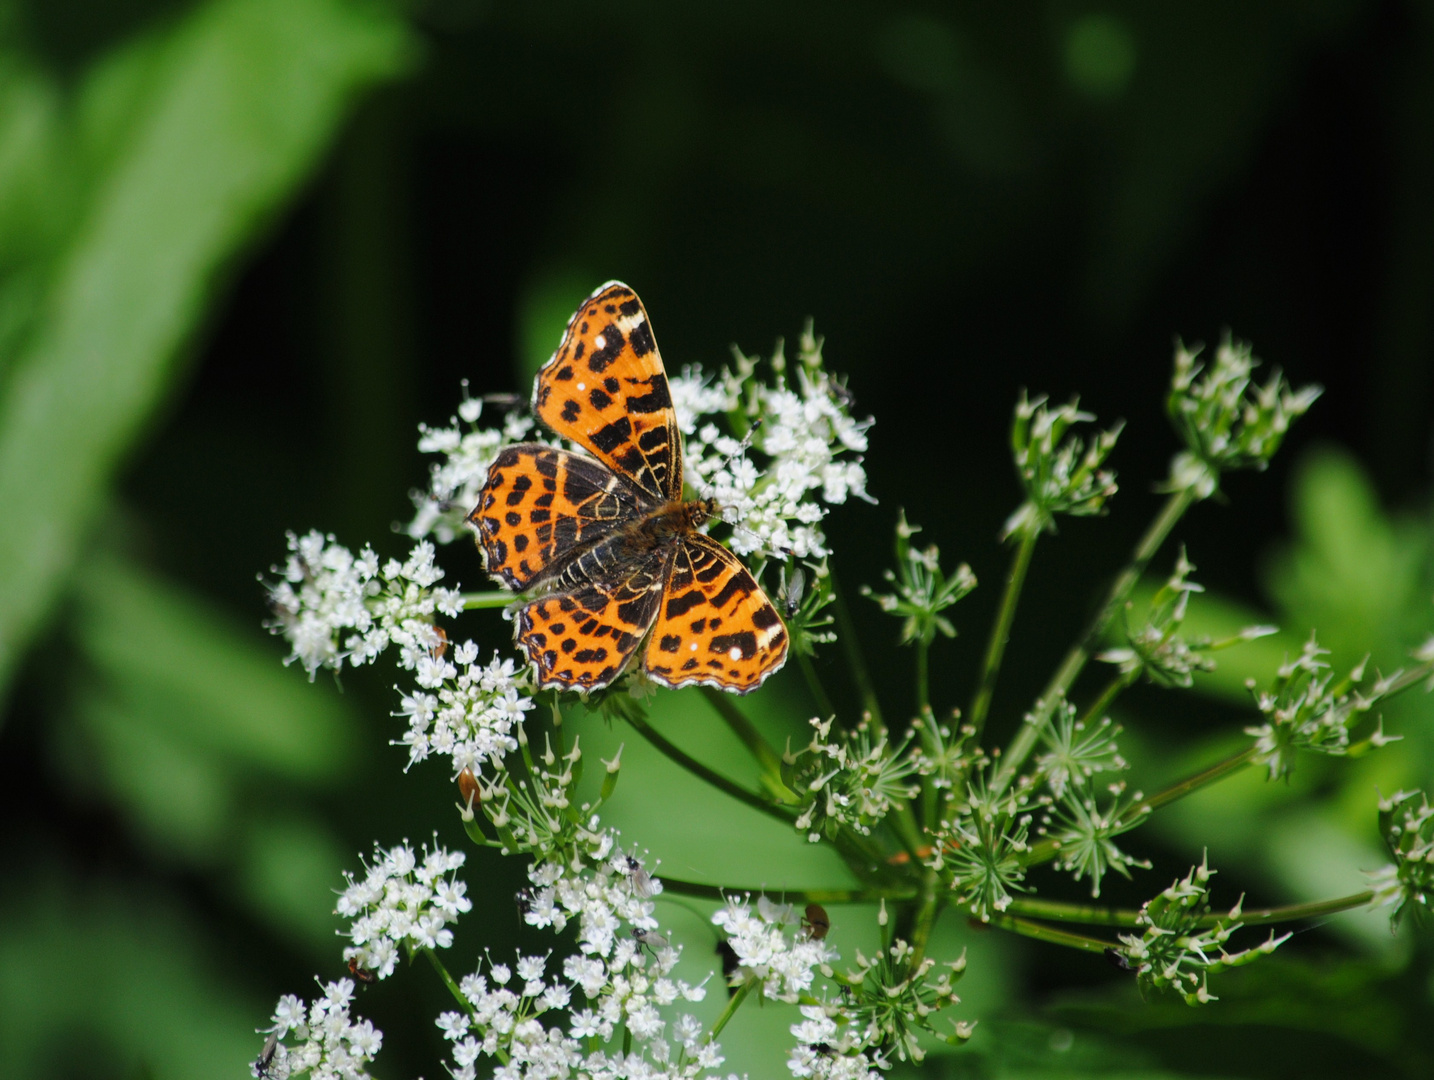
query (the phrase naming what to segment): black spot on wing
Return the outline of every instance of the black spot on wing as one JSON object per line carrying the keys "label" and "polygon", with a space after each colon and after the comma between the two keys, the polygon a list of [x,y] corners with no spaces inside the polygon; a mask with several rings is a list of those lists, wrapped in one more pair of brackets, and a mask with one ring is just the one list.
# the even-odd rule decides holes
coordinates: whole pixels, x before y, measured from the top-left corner
{"label": "black spot on wing", "polygon": [[725,608],[728,602],[738,594],[746,595],[753,591],[754,585],[750,577],[746,572],[733,574],[724,586],[712,599],[713,605],[720,609]]}
{"label": "black spot on wing", "polygon": [[710,644],[710,650],[715,653],[727,654],[735,649],[743,659],[750,659],[755,655],[757,646],[755,634],[750,631],[742,631],[729,635],[720,635],[713,638]]}
{"label": "black spot on wing", "polygon": [[665,610],[666,619],[674,619],[680,617],[698,605],[704,602],[704,596],[699,590],[695,589],[686,593],[674,596],[668,599]]}
{"label": "black spot on wing", "polygon": [[614,325],[607,325],[599,336],[603,339],[603,347],[594,349],[587,362],[589,370],[595,374],[599,374],[616,361],[626,343],[621,331]]}
{"label": "black spot on wing", "polygon": [[653,376],[649,383],[649,390],[646,394],[629,396],[626,401],[627,410],[632,413],[651,413],[670,408],[672,404],[670,394],[665,376]]}
{"label": "black spot on wing", "polygon": [[648,323],[645,319],[632,330],[629,338],[629,342],[635,354],[639,357],[645,356],[655,350],[655,342]]}
{"label": "black spot on wing", "polygon": [[628,417],[624,416],[593,433],[591,437],[593,445],[602,453],[609,453],[619,446],[629,441],[631,436],[631,424]]}
{"label": "black spot on wing", "polygon": [[562,419],[570,423],[575,422],[580,414],[580,408],[577,402],[569,398],[564,404],[560,413]]}
{"label": "black spot on wing", "polygon": [[606,410],[612,403],[612,398],[602,388],[593,388],[589,396],[589,400],[593,408],[599,411]]}

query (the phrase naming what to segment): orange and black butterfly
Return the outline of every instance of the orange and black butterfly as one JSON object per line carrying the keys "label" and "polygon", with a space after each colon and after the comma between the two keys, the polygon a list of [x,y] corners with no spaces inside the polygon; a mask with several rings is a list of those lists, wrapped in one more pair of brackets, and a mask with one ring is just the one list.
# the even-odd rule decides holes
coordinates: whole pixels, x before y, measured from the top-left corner
{"label": "orange and black butterfly", "polygon": [[684,500],[681,441],[667,379],[646,312],[634,291],[617,281],[599,288],[576,312],[556,353],[536,376],[534,411],[553,431],[591,451],[590,456],[532,443],[501,450],[469,519],[477,528],[488,571],[510,589],[538,593],[516,613],[516,639],[535,668],[539,686],[588,691],[607,686],[623,672],[645,640],[642,664],[649,677],[672,688],[701,683],[745,694],[785,662],[789,641],[782,619],[754,578],[732,552],[699,530],[718,511],[714,499]]}

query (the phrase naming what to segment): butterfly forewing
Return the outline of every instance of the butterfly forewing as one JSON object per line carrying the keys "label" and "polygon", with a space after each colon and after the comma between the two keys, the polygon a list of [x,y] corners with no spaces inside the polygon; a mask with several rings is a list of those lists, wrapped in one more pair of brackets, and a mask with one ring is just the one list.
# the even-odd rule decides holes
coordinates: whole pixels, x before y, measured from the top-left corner
{"label": "butterfly forewing", "polygon": [[538,374],[533,405],[543,421],[557,433],[580,444],[615,471],[629,478],[636,487],[657,498],[680,499],[682,475],[677,426],[666,375],[646,312],[634,291],[617,281],[599,288],[576,312],[556,353]]}
{"label": "butterfly forewing", "polygon": [[727,549],[705,535],[694,533],[683,538],[672,562],[660,612],[654,624],[645,655],[645,668],[654,679],[674,688],[695,683],[705,684],[744,693],[754,689],[785,662],[789,640],[779,615],[747,568]]}
{"label": "butterfly forewing", "polygon": [[495,575],[510,589],[522,590],[559,572],[576,554],[624,522],[638,518],[646,509],[630,486],[604,466],[584,456],[536,444],[524,444],[504,448],[492,464],[478,505],[468,517],[478,530],[489,573]]}

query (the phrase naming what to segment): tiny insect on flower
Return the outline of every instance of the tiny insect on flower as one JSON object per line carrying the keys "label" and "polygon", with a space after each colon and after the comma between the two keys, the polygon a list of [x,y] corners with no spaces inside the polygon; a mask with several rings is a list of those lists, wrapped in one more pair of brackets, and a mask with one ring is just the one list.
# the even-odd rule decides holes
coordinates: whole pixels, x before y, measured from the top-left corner
{"label": "tiny insect on flower", "polygon": [[252,1064],[252,1072],[260,1080],[265,1080],[269,1075],[269,1069],[278,1047],[279,1033],[271,1030],[259,1055]]}
{"label": "tiny insect on flower", "polygon": [[821,941],[825,939],[830,929],[830,922],[827,912],[820,904],[811,903],[806,906],[801,925],[806,931],[809,940]]}
{"label": "tiny insect on flower", "polygon": [[377,976],[375,972],[359,965],[358,957],[351,957],[348,963],[348,970],[358,982],[368,985],[377,983]]}
{"label": "tiny insect on flower", "polygon": [[633,855],[624,855],[621,860],[633,895],[640,899],[650,898],[654,892],[653,882],[651,876],[645,869],[642,862]]}
{"label": "tiny insect on flower", "polygon": [[529,887],[524,887],[516,893],[514,899],[520,916],[525,917],[532,911],[536,898],[533,890]]}

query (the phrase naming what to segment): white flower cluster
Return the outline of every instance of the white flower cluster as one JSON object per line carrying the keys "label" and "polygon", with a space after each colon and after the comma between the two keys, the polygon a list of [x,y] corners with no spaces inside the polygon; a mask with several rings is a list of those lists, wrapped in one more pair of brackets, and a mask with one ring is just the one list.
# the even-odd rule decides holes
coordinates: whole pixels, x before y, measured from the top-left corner
{"label": "white flower cluster", "polygon": [[425,844],[421,859],[406,842],[385,851],[375,846],[375,856],[361,881],[347,875],[348,886],[339,897],[336,913],[354,921],[347,934],[353,944],[345,948],[343,957],[382,980],[393,973],[403,945],[412,949],[446,948],[452,944],[451,923],[473,906],[466,895],[466,885],[453,876],[467,858],[462,852],[452,853],[437,845],[436,839],[431,851]]}
{"label": "white flower cluster", "polygon": [[795,1004],[803,994],[810,994],[816,968],[829,977],[831,962],[839,956],[801,925],[792,905],[776,903],[762,895],[754,907],[748,898],[728,898],[727,904],[712,915],[712,922],[723,930],[744,974],[734,977],[741,980],[751,976],[760,982],[763,997]]}
{"label": "white flower cluster", "polygon": [[286,662],[299,661],[312,678],[322,666],[339,670],[345,661],[354,666],[370,663],[392,644],[400,649],[400,665],[413,671],[432,661],[444,643],[434,624],[435,612],[455,617],[462,606],[460,590],[436,586],[444,572],[434,564],[434,545],[425,541],[415,545],[406,561],[390,560],[383,566],[371,547],[365,546],[357,555],[316,530],[301,537],[288,534],[289,555],[278,581],[269,586],[270,603],[275,616],[270,628],[287,639],[292,651]]}
{"label": "white flower cluster", "polygon": [[[777,376],[770,385],[754,379],[755,361],[739,356],[736,371],[724,370],[715,383],[708,383],[697,369],[688,369],[671,381],[671,392],[684,439],[686,468],[697,490],[718,500],[723,520],[734,528],[729,544],[738,554],[797,559],[819,558],[828,552],[820,526],[829,506],[843,503],[853,496],[867,500],[865,471],[857,454],[866,451],[869,420],[855,421],[850,414],[850,398],[844,387],[823,369],[819,342],[808,332],[802,336],[793,388],[784,377],[788,366],[779,348],[771,364]],[[743,455],[748,444],[725,431],[714,419],[739,417],[748,430],[751,447],[768,459],[761,469]]]}
{"label": "white flower cluster", "polygon": [[[515,968],[522,985],[511,986],[514,971],[499,963],[464,977],[459,984],[469,1011],[443,1013],[437,1024],[454,1044],[455,1080],[474,1080],[480,1058],[497,1058],[501,1063],[492,1074],[499,1080],[547,1080],[577,1075],[594,1080],[675,1080],[706,1076],[721,1064],[720,1046],[705,1037],[703,1024],[691,1014],[664,1015],[678,1001],[697,1002],[705,997],[705,987],[670,977],[679,954],[659,931],[651,898],[662,887],[643,870],[641,861],[618,850],[612,832],[600,829],[593,818],[579,854],[566,864],[539,863],[528,870],[532,886],[520,895],[527,923],[561,933],[571,920],[578,920],[578,952],[564,959],[561,976],[546,974],[547,957],[520,957]],[[636,1044],[629,1054],[584,1048],[584,1040],[608,1041],[621,1031]],[[539,1017],[554,1011],[567,1018],[567,1028],[545,1025]],[[580,993],[584,1005],[569,1008]]]}
{"label": "white flower cluster", "polygon": [[[368,1020],[353,1021],[348,1010],[356,987],[351,980],[342,978],[322,986],[323,995],[308,1006],[296,995],[286,995],[279,1000],[270,1030],[272,1042],[251,1068],[252,1075],[270,1080],[284,1080],[293,1075],[306,1073],[315,1080],[366,1080],[370,1075],[365,1068],[381,1049],[382,1035]],[[283,1042],[291,1034],[298,1040],[295,1045]]]}
{"label": "white flower cluster", "polygon": [[804,1005],[799,1008],[804,1020],[790,1027],[791,1032],[798,1040],[788,1059],[788,1069],[795,1077],[819,1080],[880,1080],[882,1074],[876,1070],[877,1063],[886,1066],[884,1059],[873,1060],[864,1050],[857,1049],[861,1040],[854,1037],[850,1026],[842,1027],[829,1015],[828,1007],[821,1005]]}
{"label": "white flower cluster", "polygon": [[454,649],[451,661],[442,655],[432,656],[417,669],[419,688],[402,696],[400,714],[408,719],[409,728],[399,742],[408,747],[410,766],[434,753],[451,756],[454,775],[466,768],[481,777],[486,762],[495,772],[502,768],[502,755],[519,748],[513,731],[534,704],[528,693],[527,668],[517,669],[513,658],[496,654],[486,666],[479,663],[479,648],[469,640]]}
{"label": "white flower cluster", "polygon": [[525,441],[545,441],[535,429],[535,421],[525,409],[509,409],[503,413],[501,425],[496,427],[477,427],[484,405],[483,399],[465,398],[447,427],[421,426],[418,447],[421,452],[442,454],[443,460],[431,466],[429,490],[413,496],[418,511],[406,530],[415,540],[431,536],[443,545],[468,532],[463,523],[467,514],[477,505],[479,493],[493,460],[504,446]]}

